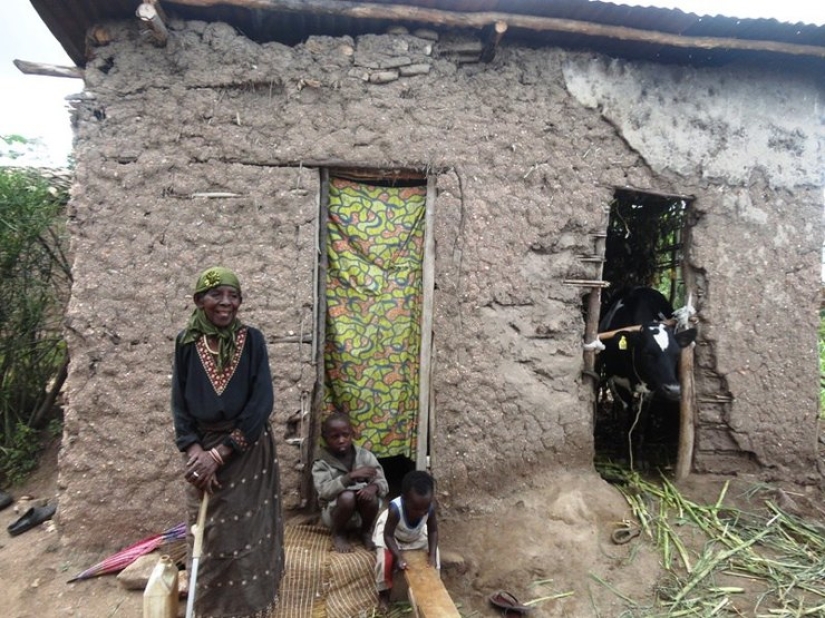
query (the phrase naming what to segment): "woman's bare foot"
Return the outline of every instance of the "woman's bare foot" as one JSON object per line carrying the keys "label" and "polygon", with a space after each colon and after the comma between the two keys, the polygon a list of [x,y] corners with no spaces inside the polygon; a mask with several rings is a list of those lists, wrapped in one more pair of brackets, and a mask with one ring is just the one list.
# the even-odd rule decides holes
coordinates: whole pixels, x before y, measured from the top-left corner
{"label": "woman's bare foot", "polygon": [[352,552],[352,548],[348,540],[345,535],[333,534],[332,538],[333,544],[335,551],[342,553],[347,553]]}
{"label": "woman's bare foot", "polygon": [[373,542],[371,533],[369,531],[365,531],[361,533],[361,539],[363,544],[367,550],[372,551],[376,549],[375,543]]}

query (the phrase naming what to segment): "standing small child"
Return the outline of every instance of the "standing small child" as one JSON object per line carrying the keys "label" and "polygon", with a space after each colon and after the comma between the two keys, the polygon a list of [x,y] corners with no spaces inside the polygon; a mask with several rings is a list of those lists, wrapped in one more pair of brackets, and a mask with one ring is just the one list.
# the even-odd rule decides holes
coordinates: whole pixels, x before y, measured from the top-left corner
{"label": "standing small child", "polygon": [[393,583],[394,567],[401,571],[407,569],[407,563],[400,550],[428,550],[427,562],[431,567],[440,568],[438,552],[438,532],[434,491],[434,481],[431,475],[424,471],[416,470],[407,473],[402,480],[401,495],[390,502],[389,507],[380,515],[376,524],[373,540],[376,546],[376,580],[379,597],[379,607],[383,613],[389,609],[390,593]]}
{"label": "standing small child", "polygon": [[368,450],[352,443],[353,429],[348,415],[338,412],[328,416],[322,424],[321,433],[324,443],[319,457],[313,464],[312,472],[314,485],[320,501],[322,522],[331,529],[334,549],[342,553],[351,552],[352,548],[347,538],[349,529],[358,529],[362,541],[368,550],[373,550],[372,531],[380,506],[380,498],[388,494],[388,486],[383,469],[375,456]]}

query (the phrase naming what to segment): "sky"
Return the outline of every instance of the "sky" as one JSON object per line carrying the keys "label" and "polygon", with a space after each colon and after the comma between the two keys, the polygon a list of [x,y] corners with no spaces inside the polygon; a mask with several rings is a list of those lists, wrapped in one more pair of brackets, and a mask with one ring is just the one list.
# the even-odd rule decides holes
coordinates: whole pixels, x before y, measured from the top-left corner
{"label": "sky", "polygon": [[[25,157],[14,161],[18,165],[64,166],[71,151],[72,133],[66,97],[82,91],[82,80],[22,74],[13,63],[14,59],[64,66],[73,66],[72,62],[37,14],[28,0],[0,0],[0,136],[19,135],[38,144]],[[625,0],[615,3],[643,6],[659,6],[704,15],[721,14],[732,17],[774,18],[781,21],[825,24],[825,1],[817,0]],[[10,161],[0,158],[0,165]],[[3,145],[0,141],[0,153]]]}
{"label": "sky", "polygon": [[15,164],[33,164],[54,167],[64,166],[71,150],[72,134],[66,96],[83,91],[83,80],[22,74],[12,62],[16,59],[65,66],[74,66],[66,53],[39,17],[28,0],[0,0],[0,136],[20,135],[29,140],[40,139],[44,145],[37,149],[37,156],[17,160]]}

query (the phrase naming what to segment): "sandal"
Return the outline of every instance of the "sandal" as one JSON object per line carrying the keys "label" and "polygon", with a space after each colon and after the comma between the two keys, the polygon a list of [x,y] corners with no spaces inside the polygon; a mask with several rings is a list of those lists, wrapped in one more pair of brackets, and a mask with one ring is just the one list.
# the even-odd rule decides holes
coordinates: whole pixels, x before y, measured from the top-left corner
{"label": "sandal", "polygon": [[528,613],[531,609],[530,607],[520,604],[516,597],[510,593],[503,590],[499,590],[490,596],[489,600],[492,605],[503,610],[506,617],[510,613],[522,615]]}
{"label": "sandal", "polygon": [[41,524],[51,519],[56,511],[56,505],[48,505],[43,507],[33,507],[27,510],[25,514],[16,521],[8,526],[7,530],[11,536],[16,536]]}

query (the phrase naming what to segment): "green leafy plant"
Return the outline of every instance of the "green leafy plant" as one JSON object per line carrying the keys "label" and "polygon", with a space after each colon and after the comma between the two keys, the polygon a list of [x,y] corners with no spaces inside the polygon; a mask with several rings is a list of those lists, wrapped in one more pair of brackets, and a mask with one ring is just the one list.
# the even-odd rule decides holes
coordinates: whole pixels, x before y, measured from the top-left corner
{"label": "green leafy plant", "polygon": [[23,481],[28,474],[35,469],[37,461],[37,455],[40,449],[40,440],[37,431],[23,423],[17,423],[7,441],[0,449],[0,459],[4,478],[10,484],[15,484]]}
{"label": "green leafy plant", "polygon": [[[639,538],[654,548],[666,573],[657,584],[657,596],[652,605],[624,595],[602,578],[591,577],[616,594],[627,607],[626,611],[612,615],[644,618],[773,616],[786,618],[825,615],[825,591],[822,556],[825,551],[825,535],[816,518],[804,518],[781,507],[794,504],[782,489],[761,484],[753,485],[737,499],[730,495],[731,480],[725,481],[715,503],[697,502],[685,495],[664,474],[649,479],[611,464],[601,464],[599,470],[603,477],[610,480],[627,501],[632,513],[631,524],[639,530]],[[736,505],[745,502],[747,511]]]}
{"label": "green leafy plant", "polygon": [[58,191],[34,171],[0,167],[0,279],[3,291],[3,301],[0,305],[0,481],[15,481],[36,465],[36,454],[40,445],[39,434],[55,416],[57,395],[64,379],[68,360],[61,330],[62,317],[71,279],[69,263],[64,251],[66,244],[62,220],[67,193]]}
{"label": "green leafy plant", "polygon": [[602,299],[605,306],[609,304],[612,295],[624,289],[639,286],[649,286],[657,289],[677,307],[684,303],[684,288],[681,272],[683,233],[686,223],[687,202],[682,198],[632,191],[617,190],[611,206],[606,242],[606,260],[603,278],[611,284]]}

